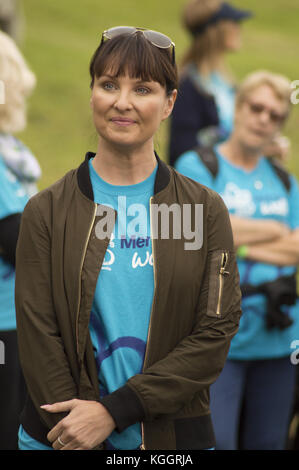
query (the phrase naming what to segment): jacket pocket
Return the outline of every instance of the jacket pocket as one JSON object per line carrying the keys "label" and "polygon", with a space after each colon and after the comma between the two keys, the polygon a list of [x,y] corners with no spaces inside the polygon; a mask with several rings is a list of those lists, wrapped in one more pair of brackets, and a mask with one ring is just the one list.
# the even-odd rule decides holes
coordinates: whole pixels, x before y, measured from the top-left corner
{"label": "jacket pocket", "polygon": [[225,290],[226,278],[231,275],[227,268],[230,255],[228,251],[222,250],[217,250],[210,253],[209,270],[209,285],[208,294],[207,315],[211,317],[221,318],[222,312],[222,307],[223,295]]}

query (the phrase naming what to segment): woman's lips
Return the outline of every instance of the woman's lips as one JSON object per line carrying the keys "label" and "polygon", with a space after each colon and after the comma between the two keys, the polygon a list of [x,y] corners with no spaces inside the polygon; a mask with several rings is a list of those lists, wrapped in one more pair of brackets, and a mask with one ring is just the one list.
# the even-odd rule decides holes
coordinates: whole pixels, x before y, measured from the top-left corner
{"label": "woman's lips", "polygon": [[117,125],[122,126],[129,126],[135,124],[136,121],[132,120],[133,119],[119,117],[115,117],[110,120]]}
{"label": "woman's lips", "polygon": [[259,137],[263,138],[267,137],[267,133],[264,130],[260,129],[256,129],[252,128],[251,130],[250,128],[251,133],[252,133]]}

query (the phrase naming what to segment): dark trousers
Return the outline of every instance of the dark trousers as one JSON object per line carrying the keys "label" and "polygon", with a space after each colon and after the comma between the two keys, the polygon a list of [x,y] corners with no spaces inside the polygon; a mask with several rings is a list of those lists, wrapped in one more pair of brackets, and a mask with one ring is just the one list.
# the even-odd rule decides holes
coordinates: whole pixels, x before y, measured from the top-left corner
{"label": "dark trousers", "polygon": [[290,361],[290,357],[280,359],[244,361],[227,360],[223,370],[219,377],[210,389],[212,419],[216,438],[216,449],[227,450],[241,449],[246,450],[282,450],[286,448],[287,438],[291,412],[293,404],[295,388],[296,368]]}
{"label": "dark trousers", "polygon": [[26,388],[20,365],[18,356],[17,337],[16,331],[0,331],[0,420],[0,450],[18,450],[18,439],[19,417],[21,411],[24,405],[26,393]]}

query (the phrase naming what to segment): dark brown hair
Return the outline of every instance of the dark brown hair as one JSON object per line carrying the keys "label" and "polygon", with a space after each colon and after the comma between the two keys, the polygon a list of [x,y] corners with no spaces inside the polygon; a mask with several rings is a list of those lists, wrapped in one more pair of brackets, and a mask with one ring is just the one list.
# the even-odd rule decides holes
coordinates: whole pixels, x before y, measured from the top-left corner
{"label": "dark brown hair", "polygon": [[108,71],[117,77],[122,76],[127,73],[132,78],[139,78],[144,81],[155,81],[161,84],[166,89],[166,93],[169,94],[178,87],[178,81],[176,65],[172,63],[172,53],[171,49],[162,49],[155,46],[148,41],[141,31],[133,34],[123,34],[106,41],[98,47],[93,56],[90,63],[91,88],[93,87],[95,78],[103,75]]}

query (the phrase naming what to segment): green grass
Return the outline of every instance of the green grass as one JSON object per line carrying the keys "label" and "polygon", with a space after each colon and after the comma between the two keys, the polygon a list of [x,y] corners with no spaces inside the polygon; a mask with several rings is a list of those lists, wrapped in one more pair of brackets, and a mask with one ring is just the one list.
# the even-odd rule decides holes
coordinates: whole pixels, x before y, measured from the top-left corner
{"label": "green grass", "polygon": [[[176,42],[177,57],[180,58],[189,41],[189,37],[180,25],[180,13],[184,0],[111,0],[107,2],[100,0],[25,0],[24,4],[26,23],[25,35],[21,48],[31,67],[37,75],[38,85],[29,103],[28,127],[20,136],[32,150],[40,161],[43,171],[40,189],[50,184],[79,164],[87,150],[95,150],[97,146],[97,137],[92,122],[89,103],[90,94],[88,68],[90,58],[99,41],[102,30],[115,25],[136,25],[161,30]],[[254,10],[256,16],[244,25],[243,46],[241,51],[229,57],[229,62],[237,79],[241,80],[248,72],[262,68],[285,74],[292,80],[299,79],[297,60],[299,45],[298,39],[299,35],[298,28],[299,4],[297,0],[275,0],[264,2],[260,0],[234,0],[233,4]],[[299,104],[293,110],[291,118],[284,132],[291,139],[292,148],[289,167],[299,178],[299,161],[297,157],[299,150]],[[168,127],[165,123],[159,133],[157,140],[157,148],[162,158],[166,158]]]}

